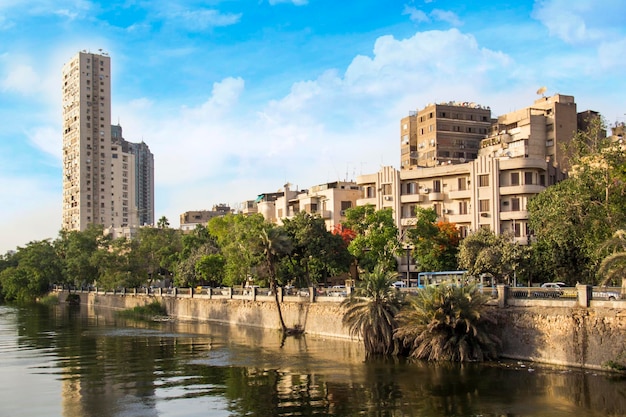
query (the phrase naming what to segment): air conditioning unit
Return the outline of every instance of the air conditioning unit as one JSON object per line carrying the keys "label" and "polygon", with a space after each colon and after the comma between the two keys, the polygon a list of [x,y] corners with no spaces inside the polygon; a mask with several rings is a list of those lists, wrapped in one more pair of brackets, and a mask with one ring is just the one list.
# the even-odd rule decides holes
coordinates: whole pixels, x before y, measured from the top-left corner
{"label": "air conditioning unit", "polygon": [[340,216],[344,216],[346,215],[346,211],[345,210],[341,210],[340,212]]}
{"label": "air conditioning unit", "polygon": [[450,210],[448,209],[443,209],[442,212],[444,214],[449,214],[450,212]]}
{"label": "air conditioning unit", "polygon": [[393,200],[392,199],[392,197],[390,196],[384,196],[384,200],[389,201]]}
{"label": "air conditioning unit", "polygon": [[481,215],[479,216],[484,217],[488,217],[489,215],[488,213],[484,212],[479,214]]}
{"label": "air conditioning unit", "polygon": [[430,189],[429,188],[425,188],[423,189],[424,193],[428,194],[430,191]]}

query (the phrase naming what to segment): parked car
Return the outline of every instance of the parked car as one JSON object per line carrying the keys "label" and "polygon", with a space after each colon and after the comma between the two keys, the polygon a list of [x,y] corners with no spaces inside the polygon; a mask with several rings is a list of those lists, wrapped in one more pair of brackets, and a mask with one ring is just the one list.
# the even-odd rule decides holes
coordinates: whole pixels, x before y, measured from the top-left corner
{"label": "parked car", "polygon": [[592,298],[595,299],[600,299],[617,300],[621,298],[621,294],[618,292],[606,289],[607,288],[600,288],[596,289],[592,289]]}
{"label": "parked car", "polygon": [[558,298],[562,296],[564,291],[561,289],[565,287],[565,284],[561,282],[555,282],[551,283],[546,283],[542,284],[539,291],[532,292],[534,297],[543,298]]}
{"label": "parked car", "polygon": [[407,286],[405,282],[403,281],[397,281],[391,284],[391,286],[395,288],[406,288]]}

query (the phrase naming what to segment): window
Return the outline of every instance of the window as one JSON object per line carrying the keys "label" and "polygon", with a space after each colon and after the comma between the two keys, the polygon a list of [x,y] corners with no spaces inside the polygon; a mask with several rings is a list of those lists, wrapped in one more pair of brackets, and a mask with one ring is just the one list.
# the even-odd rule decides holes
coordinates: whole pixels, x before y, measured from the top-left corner
{"label": "window", "polygon": [[546,175],[542,174],[540,175],[539,176],[539,185],[544,186],[546,185],[545,176]]}
{"label": "window", "polygon": [[510,180],[511,178],[510,184],[514,186],[519,185],[519,173],[515,172],[516,173],[511,173]]}
{"label": "window", "polygon": [[433,208],[437,215],[437,216],[441,216],[442,212],[442,205],[438,203],[437,203],[433,205]]}
{"label": "window", "polygon": [[489,175],[483,174],[485,175],[479,175],[478,177],[479,183],[479,187],[488,187],[489,185]]}
{"label": "window", "polygon": [[391,184],[384,184],[383,183],[382,188],[383,195],[390,195],[392,194],[391,189]]}
{"label": "window", "polygon": [[441,181],[439,180],[434,180],[433,183],[433,192],[440,193],[441,191]]}
{"label": "window", "polygon": [[514,222],[513,225],[513,232],[515,237],[520,237],[521,235],[521,224],[518,222]]}
{"label": "window", "polygon": [[528,185],[533,184],[533,173],[531,172],[525,172],[524,177],[524,183]]}
{"label": "window", "polygon": [[459,210],[459,214],[463,215],[468,214],[468,202],[466,201],[460,201],[458,204]]}
{"label": "window", "polygon": [[520,199],[517,197],[515,197],[511,199],[511,211],[520,211]]}
{"label": "window", "polygon": [[490,200],[486,199],[482,199],[484,200],[479,200],[479,212],[481,213],[490,211],[489,210],[489,206]]}
{"label": "window", "polygon": [[341,201],[341,208],[342,212],[344,210],[350,209],[352,206],[352,202],[350,201]]}
{"label": "window", "polygon": [[466,178],[458,178],[458,189],[459,191],[463,191],[467,189],[467,182]]}
{"label": "window", "polygon": [[374,187],[370,186],[369,186],[367,187],[366,188],[366,198],[373,198],[376,196]]}

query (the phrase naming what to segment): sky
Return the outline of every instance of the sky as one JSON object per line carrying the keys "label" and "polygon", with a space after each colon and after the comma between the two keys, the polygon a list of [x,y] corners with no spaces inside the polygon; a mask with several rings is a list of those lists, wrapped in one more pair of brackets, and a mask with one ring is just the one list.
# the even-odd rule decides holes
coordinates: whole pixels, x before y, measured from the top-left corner
{"label": "sky", "polygon": [[491,108],[492,118],[533,104],[539,88],[546,86],[546,95],[563,94],[575,96],[578,111],[599,110],[609,126],[626,121],[626,25],[626,3],[621,0],[452,1],[434,0],[358,0],[0,0],[0,253],[26,246],[27,242],[57,238],[61,225],[62,179],[61,69],[80,50],[109,53],[112,70],[112,123],[121,125],[127,141],[148,143],[155,159],[155,217],[167,216],[172,227],[179,227],[179,215],[189,210],[209,210],[216,204],[238,205],[263,193],[278,191],[288,182],[294,190],[371,173],[386,165],[400,167],[400,119],[432,102],[474,102]]}

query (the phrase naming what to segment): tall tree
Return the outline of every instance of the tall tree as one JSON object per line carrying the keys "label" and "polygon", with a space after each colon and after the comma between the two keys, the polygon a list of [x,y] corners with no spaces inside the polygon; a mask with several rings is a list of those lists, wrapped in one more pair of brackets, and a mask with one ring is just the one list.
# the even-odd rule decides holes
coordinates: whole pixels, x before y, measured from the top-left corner
{"label": "tall tree", "polygon": [[407,230],[408,239],[415,249],[417,263],[421,271],[436,271],[457,270],[457,257],[459,241],[459,232],[454,223],[445,222],[441,221],[437,222],[437,215],[434,209],[428,209],[416,207],[416,222],[414,226]]}
{"label": "tall tree", "polygon": [[293,250],[290,257],[284,259],[287,266],[293,278],[304,277],[306,286],[311,287],[314,283],[323,282],[329,276],[347,272],[353,259],[347,248],[341,236],[333,234],[326,229],[325,221],[321,217],[311,215],[305,212],[300,212],[291,219],[283,219],[285,233],[290,237],[293,244]]}
{"label": "tall tree", "polygon": [[228,285],[235,285],[244,283],[249,278],[256,274],[255,268],[263,261],[263,255],[257,250],[259,237],[265,225],[265,221],[261,213],[248,216],[243,214],[228,214],[228,215],[211,219],[208,223],[207,227],[212,236],[216,238],[221,253],[225,260],[224,277],[223,284]]}
{"label": "tall tree", "polygon": [[512,238],[509,234],[496,235],[490,230],[482,228],[466,237],[460,244],[458,259],[459,267],[468,271],[468,274],[478,278],[483,274],[487,274],[491,276],[496,280],[500,282],[510,281],[514,274],[516,265],[522,263],[518,258],[522,256],[522,252],[516,249]]}
{"label": "tall tree", "polygon": [[402,253],[401,245],[398,239],[398,230],[393,218],[393,213],[391,208],[376,210],[373,205],[363,205],[346,210],[346,221],[342,224],[357,234],[350,243],[348,249],[356,259],[360,268],[369,272],[373,271],[377,264],[382,263],[385,269],[393,271],[396,267],[396,257]]}
{"label": "tall tree", "polygon": [[167,280],[171,279],[177,263],[182,247],[180,230],[168,228],[161,228],[141,227],[136,238],[137,244],[135,253],[137,256],[136,260],[144,270],[150,282],[158,280]]}
{"label": "tall tree", "polygon": [[292,242],[282,227],[276,227],[269,225],[262,230],[259,236],[259,244],[263,254],[268,274],[270,291],[273,293],[281,327],[284,334],[289,331],[284,321],[278,291],[278,275],[276,269],[281,258],[289,255],[292,250]]}
{"label": "tall tree", "polygon": [[394,338],[394,332],[397,327],[396,317],[402,306],[401,293],[390,284],[395,280],[396,272],[385,269],[384,265],[380,264],[375,267],[373,272],[364,274],[363,279],[347,299],[341,303],[345,310],[342,322],[348,328],[351,335],[362,338],[367,355],[386,355],[395,354],[399,351]]}
{"label": "tall tree", "polygon": [[110,235],[105,235],[103,225],[91,224],[85,231],[72,231],[64,230],[60,231],[59,237],[55,243],[55,246],[60,257],[63,260],[65,281],[77,287],[89,285],[96,283],[99,276],[99,272],[97,256],[98,251],[103,248],[108,248],[111,240]]}

